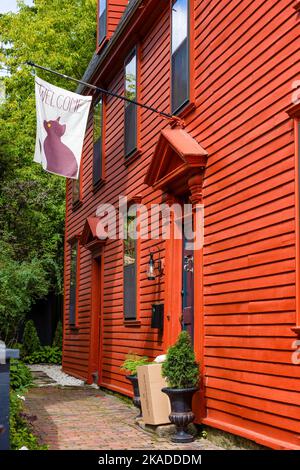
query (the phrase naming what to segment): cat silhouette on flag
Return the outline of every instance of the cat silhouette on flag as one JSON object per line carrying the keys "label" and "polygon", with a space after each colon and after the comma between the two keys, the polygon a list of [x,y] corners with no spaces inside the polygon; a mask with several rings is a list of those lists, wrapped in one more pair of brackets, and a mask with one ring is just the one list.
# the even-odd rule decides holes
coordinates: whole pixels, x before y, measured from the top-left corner
{"label": "cat silhouette on flag", "polygon": [[47,136],[44,142],[44,151],[47,162],[47,169],[48,171],[68,177],[75,178],[78,171],[78,165],[74,154],[70,148],[61,141],[61,137],[65,134],[66,128],[66,124],[63,125],[59,123],[60,117],[55,120],[50,120],[48,121],[44,120],[44,127],[47,133]]}

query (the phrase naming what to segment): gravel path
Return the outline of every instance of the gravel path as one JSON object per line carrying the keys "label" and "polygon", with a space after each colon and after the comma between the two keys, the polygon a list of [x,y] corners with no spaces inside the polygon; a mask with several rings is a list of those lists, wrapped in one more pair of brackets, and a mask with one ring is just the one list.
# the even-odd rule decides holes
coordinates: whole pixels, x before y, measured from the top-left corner
{"label": "gravel path", "polygon": [[76,386],[80,387],[84,385],[84,381],[75,378],[64,373],[61,369],[61,365],[45,365],[28,365],[34,376],[38,376],[39,372],[46,374],[53,382],[51,384],[46,382],[43,385],[42,381],[36,385],[41,386],[53,385],[52,386],[58,385],[67,386]]}

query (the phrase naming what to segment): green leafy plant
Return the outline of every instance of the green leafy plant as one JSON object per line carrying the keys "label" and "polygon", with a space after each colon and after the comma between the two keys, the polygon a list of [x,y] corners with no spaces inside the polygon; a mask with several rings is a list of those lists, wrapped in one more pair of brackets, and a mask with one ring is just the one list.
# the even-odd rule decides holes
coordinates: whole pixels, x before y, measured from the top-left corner
{"label": "green leafy plant", "polygon": [[21,361],[17,359],[11,359],[10,364],[10,385],[12,390],[17,391],[21,391],[25,388],[28,388],[32,383],[32,376],[31,372],[27,366]]}
{"label": "green leafy plant", "polygon": [[175,344],[169,348],[165,361],[162,365],[162,374],[166,379],[170,388],[188,388],[197,386],[199,379],[199,366],[195,359],[195,356],[191,341],[190,335],[186,331],[182,331],[179,336]]}
{"label": "green leafy plant", "polygon": [[29,429],[29,425],[23,416],[22,411],[22,402],[15,391],[11,391],[10,396],[10,444],[12,450],[18,450],[25,445],[29,450],[47,450],[47,446],[39,444],[37,437],[33,435]]}
{"label": "green leafy plant", "polygon": [[62,351],[58,348],[56,347],[46,346],[44,347],[43,347],[38,351],[28,356],[24,357],[24,361],[29,364],[43,364],[41,363],[50,364],[61,364],[62,360]]}
{"label": "green leafy plant", "polygon": [[39,339],[36,328],[32,319],[26,322],[26,323],[23,335],[22,354],[22,355],[26,356],[30,355],[35,352],[39,351],[41,348],[40,340]]}
{"label": "green leafy plant", "polygon": [[55,334],[52,345],[54,347],[58,347],[56,348],[62,349],[63,338],[63,334],[62,323],[60,320],[57,325],[56,331]]}
{"label": "green leafy plant", "polygon": [[136,375],[137,373],[137,367],[149,363],[149,358],[146,356],[140,356],[132,353],[128,353],[126,356],[125,360],[122,365],[121,370],[123,370],[130,375]]}
{"label": "green leafy plant", "polygon": [[[3,208],[1,208],[1,195],[0,198],[0,338],[9,346],[16,342],[20,326],[23,322],[26,315],[35,299],[42,297],[47,294],[48,287],[47,275],[42,265],[41,261],[33,257],[29,260],[20,262],[21,261],[13,258],[16,256],[14,248],[1,238],[5,238],[2,232],[4,224],[1,219],[1,214],[3,214]],[[0,176],[0,194],[1,192],[1,174]],[[1,166],[1,157],[0,159],[0,168]]]}

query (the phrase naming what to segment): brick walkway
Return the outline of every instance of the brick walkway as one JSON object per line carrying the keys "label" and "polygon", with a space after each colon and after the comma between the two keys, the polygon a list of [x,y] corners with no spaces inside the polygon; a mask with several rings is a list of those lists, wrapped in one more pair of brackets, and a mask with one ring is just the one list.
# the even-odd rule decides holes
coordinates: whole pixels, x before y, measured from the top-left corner
{"label": "brick walkway", "polygon": [[147,450],[145,449],[164,450],[192,449],[197,450],[220,449],[207,440],[202,439],[190,444],[180,445],[170,443],[168,439],[156,436],[142,430],[135,424],[134,419],[137,413],[135,408],[129,405],[117,397],[89,387],[58,387],[48,386],[40,388],[32,388],[26,397],[25,408],[26,413],[37,418],[32,423],[35,434],[40,437],[41,442],[48,445],[50,449],[72,449],[76,450],[81,449],[107,450],[130,449]]}

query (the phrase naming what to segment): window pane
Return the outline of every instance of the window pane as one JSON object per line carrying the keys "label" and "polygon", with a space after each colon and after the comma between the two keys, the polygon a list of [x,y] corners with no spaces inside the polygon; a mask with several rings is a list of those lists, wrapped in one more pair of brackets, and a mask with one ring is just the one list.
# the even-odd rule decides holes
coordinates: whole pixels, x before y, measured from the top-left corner
{"label": "window pane", "polygon": [[101,15],[106,9],[106,0],[99,0],[99,18]]}
{"label": "window pane", "polygon": [[98,183],[101,180],[102,176],[102,140],[101,138],[94,144],[94,148],[93,150],[94,154],[93,163],[93,183],[94,185]]}
{"label": "window pane", "polygon": [[135,51],[133,55],[126,64],[125,69],[125,96],[130,99],[135,100],[136,98],[136,54]]}
{"label": "window pane", "polygon": [[106,5],[107,1],[105,0],[98,0],[99,4],[99,22],[98,26],[99,30],[99,42],[100,44],[105,37],[106,35]]}
{"label": "window pane", "polygon": [[78,243],[76,242],[71,245],[71,253],[70,276],[70,290],[69,313],[69,323],[71,324],[75,324],[76,301],[76,297],[77,275],[77,263],[78,247]]}
{"label": "window pane", "polygon": [[136,319],[136,264],[132,264],[124,267],[124,318],[128,320],[130,319],[132,320]]}
{"label": "window pane", "polygon": [[124,223],[125,236],[124,241],[124,266],[127,266],[135,263],[136,261],[136,241],[134,236],[136,229],[136,217],[134,216],[127,216]]}
{"label": "window pane", "polygon": [[94,186],[97,182],[99,182],[103,175],[102,174],[102,132],[103,118],[102,120],[103,114],[103,107],[102,98],[94,105],[93,122],[93,138],[94,142],[93,155],[93,182]]}
{"label": "window pane", "polygon": [[137,142],[136,141],[137,116],[136,104],[129,103],[125,108],[125,155],[128,155],[136,149]]}
{"label": "window pane", "polygon": [[[125,129],[125,134],[124,138],[125,142],[125,155],[127,156],[135,150],[137,145],[137,112],[136,105],[132,103],[125,102],[125,121],[124,125]],[[137,94],[137,62],[136,53],[135,49],[125,64],[125,96],[132,100],[136,100]]]}
{"label": "window pane", "polygon": [[77,180],[72,180],[72,203],[74,204],[80,200],[80,172]]}
{"label": "window pane", "polygon": [[101,99],[95,104],[94,108],[93,119],[93,137],[94,143],[98,141],[102,134],[102,99]]}
{"label": "window pane", "polygon": [[176,50],[187,37],[188,35],[188,0],[176,0],[173,2],[172,13],[172,55]]}
{"label": "window pane", "polygon": [[171,89],[172,113],[177,112],[182,106],[188,102],[189,98],[189,63],[188,40],[188,0],[174,0],[172,7],[172,70]]}
{"label": "window pane", "polygon": [[124,240],[124,315],[125,319],[136,319],[136,250],[136,242],[135,238],[136,230],[136,214],[133,215],[127,215],[127,216],[124,222],[125,239]]}
{"label": "window pane", "polygon": [[174,112],[180,108],[183,104],[187,102],[189,97],[188,80],[188,42],[186,38],[185,40],[179,47],[172,56],[172,87],[171,85],[172,93],[172,111]]}

